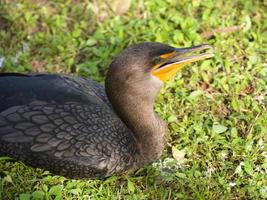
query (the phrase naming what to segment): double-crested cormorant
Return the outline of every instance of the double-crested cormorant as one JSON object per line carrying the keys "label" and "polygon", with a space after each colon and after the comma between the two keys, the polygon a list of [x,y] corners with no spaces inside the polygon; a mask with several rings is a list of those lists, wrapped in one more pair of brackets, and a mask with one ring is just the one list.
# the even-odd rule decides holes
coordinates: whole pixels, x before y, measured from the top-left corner
{"label": "double-crested cormorant", "polygon": [[[203,45],[187,48],[176,48],[160,43],[141,43],[127,48],[118,55],[110,65],[106,80],[105,87],[89,79],[66,75],[50,74],[40,74],[30,75],[14,73],[4,73],[0,75],[0,155],[6,155],[22,161],[32,166],[43,168],[60,175],[73,178],[99,178],[137,168],[152,162],[160,156],[164,145],[164,136],[167,131],[166,125],[153,111],[154,100],[162,84],[186,64],[199,60],[212,57],[212,53],[200,51],[212,48],[208,45]],[[196,55],[191,54],[199,50]]]}

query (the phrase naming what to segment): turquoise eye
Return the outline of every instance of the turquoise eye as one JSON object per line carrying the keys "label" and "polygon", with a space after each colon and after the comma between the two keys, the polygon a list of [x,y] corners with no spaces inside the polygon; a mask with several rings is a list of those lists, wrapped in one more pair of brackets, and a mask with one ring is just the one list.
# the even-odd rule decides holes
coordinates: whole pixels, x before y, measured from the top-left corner
{"label": "turquoise eye", "polygon": [[155,57],[153,61],[155,63],[153,64],[158,64],[162,62],[163,60],[163,59],[159,57]]}

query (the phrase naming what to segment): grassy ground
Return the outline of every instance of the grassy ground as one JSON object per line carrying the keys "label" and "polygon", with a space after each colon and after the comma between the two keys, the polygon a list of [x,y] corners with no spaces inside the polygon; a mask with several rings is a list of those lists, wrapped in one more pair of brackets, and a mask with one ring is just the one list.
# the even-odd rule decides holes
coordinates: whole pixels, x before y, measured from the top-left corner
{"label": "grassy ground", "polygon": [[0,158],[0,199],[170,199],[267,199],[266,155],[267,111],[267,66],[266,62],[267,42],[267,6],[266,1],[240,0],[215,1],[209,0],[196,0],[192,1],[180,0],[135,1],[128,12],[122,16],[118,16],[109,10],[107,6],[101,5],[100,11],[96,14],[94,4],[83,1],[58,1],[54,3],[46,1],[3,1],[0,5],[0,70],[21,72],[44,71],[63,73],[74,73],[84,76],[88,76],[102,83],[108,64],[115,55],[130,44],[145,41],[156,41],[178,46],[189,46],[206,42],[216,47],[216,57],[212,60],[196,64],[184,70],[166,84],[158,98],[155,109],[168,124],[170,132],[164,154],[158,162],[130,174],[115,176],[102,180],[71,180],[52,175],[47,171],[29,168],[22,163],[4,157]]}

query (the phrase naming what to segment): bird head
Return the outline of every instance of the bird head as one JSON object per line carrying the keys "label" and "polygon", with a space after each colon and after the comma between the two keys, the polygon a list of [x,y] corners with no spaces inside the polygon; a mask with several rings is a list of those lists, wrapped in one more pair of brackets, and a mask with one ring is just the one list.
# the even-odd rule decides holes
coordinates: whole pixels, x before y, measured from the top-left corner
{"label": "bird head", "polygon": [[152,42],[147,42],[130,46],[121,52],[113,61],[110,66],[108,73],[108,82],[112,81],[116,82],[121,85],[127,85],[127,84],[135,86],[142,85],[142,88],[146,86],[149,80],[157,80],[162,83],[167,81],[180,70],[185,66],[191,63],[213,57],[213,47],[209,45],[205,44],[200,45],[191,47],[181,48],[176,48],[165,44]]}

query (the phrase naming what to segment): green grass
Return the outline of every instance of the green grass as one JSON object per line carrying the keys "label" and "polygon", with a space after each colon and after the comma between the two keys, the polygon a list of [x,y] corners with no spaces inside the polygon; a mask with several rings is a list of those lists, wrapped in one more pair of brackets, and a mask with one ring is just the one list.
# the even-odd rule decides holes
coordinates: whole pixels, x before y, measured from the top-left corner
{"label": "green grass", "polygon": [[[104,5],[100,13],[93,12],[93,4],[86,1],[55,1],[56,3],[45,1],[21,1],[15,0],[0,4],[0,70],[18,72],[45,71],[63,73],[75,73],[82,76],[88,76],[103,83],[106,70],[113,57],[124,48],[131,44],[146,41],[157,41],[181,47],[204,43],[213,44],[216,50],[216,55],[214,59],[195,64],[186,68],[165,85],[157,99],[155,109],[168,124],[170,133],[167,137],[168,143],[160,160],[151,165],[129,174],[111,177],[104,180],[72,180],[52,175],[47,171],[30,168],[21,163],[4,157],[0,158],[0,199],[134,199],[267,199],[266,152],[267,118],[267,8],[266,1],[241,0],[231,1],[196,0],[192,1],[180,0],[134,1],[129,11],[122,16],[117,16]],[[204,32],[232,26],[241,26],[240,30],[230,33],[217,33],[209,39],[200,36]],[[104,20],[102,13],[109,13]]]}

